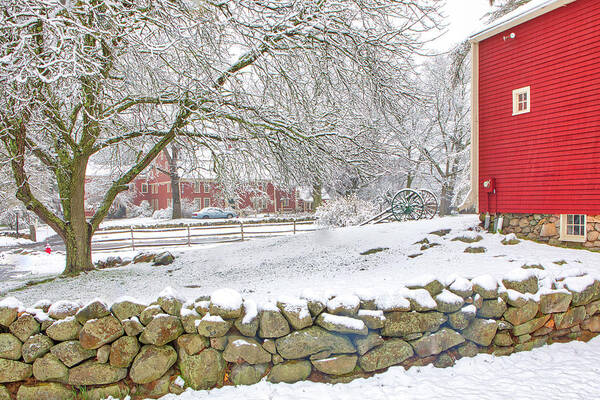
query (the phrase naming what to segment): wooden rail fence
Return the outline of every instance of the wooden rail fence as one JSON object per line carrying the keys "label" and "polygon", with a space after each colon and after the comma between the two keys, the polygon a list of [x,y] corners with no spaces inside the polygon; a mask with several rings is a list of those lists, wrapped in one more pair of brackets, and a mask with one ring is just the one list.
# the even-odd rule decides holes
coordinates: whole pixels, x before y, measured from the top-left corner
{"label": "wooden rail fence", "polygon": [[198,244],[214,244],[241,241],[253,238],[279,236],[294,234],[301,232],[315,231],[314,221],[294,221],[292,222],[275,223],[229,224],[225,225],[193,226],[189,225],[175,228],[133,228],[118,230],[100,230],[95,233],[92,239],[92,246],[94,251],[103,251],[127,249],[133,249],[172,246],[190,246]]}

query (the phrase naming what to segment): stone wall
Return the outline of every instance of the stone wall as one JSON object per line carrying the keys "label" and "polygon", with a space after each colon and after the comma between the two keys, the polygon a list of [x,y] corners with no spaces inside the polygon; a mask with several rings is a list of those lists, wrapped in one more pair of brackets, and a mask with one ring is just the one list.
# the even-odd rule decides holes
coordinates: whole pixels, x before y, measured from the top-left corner
{"label": "stone wall", "polygon": [[563,245],[574,247],[583,247],[591,249],[600,249],[600,216],[594,216],[590,215],[586,216],[587,223],[586,227],[587,239],[584,243],[572,242],[567,242],[559,240],[560,228],[560,215],[544,214],[514,214],[508,213],[495,215],[492,220],[504,216],[502,231],[504,233],[513,233],[520,237],[524,237],[529,239],[547,242],[549,244],[558,246]]}
{"label": "stone wall", "polygon": [[165,290],[151,306],[124,298],[109,306],[101,301],[94,301],[84,306],[69,301],[39,302],[27,308],[12,297],[0,301],[0,399],[72,399],[76,397],[94,400],[109,397],[156,398],[167,393],[180,393],[187,387],[204,390],[225,385],[253,384],[264,378],[273,383],[306,380],[339,383],[380,372],[393,365],[408,367],[432,363],[438,367],[449,367],[460,357],[471,357],[482,352],[502,356],[559,341],[587,340],[600,332],[600,282],[587,275],[567,277],[556,281],[538,280],[539,267],[525,267],[510,273],[508,278],[498,281],[490,276],[482,276],[469,280],[461,278],[443,283],[433,278],[421,279],[418,284],[398,288],[395,294],[358,296],[352,295],[323,298],[308,294],[302,298],[282,298],[279,302],[259,304],[227,288],[189,302],[178,299],[172,290]]}

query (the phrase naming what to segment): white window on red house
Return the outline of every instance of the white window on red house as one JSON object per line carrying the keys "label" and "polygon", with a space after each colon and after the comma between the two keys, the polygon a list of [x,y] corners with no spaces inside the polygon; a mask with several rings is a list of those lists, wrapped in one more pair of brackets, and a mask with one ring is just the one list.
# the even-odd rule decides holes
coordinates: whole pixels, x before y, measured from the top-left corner
{"label": "white window on red house", "polygon": [[194,201],[195,208],[199,210],[200,209],[202,208],[202,199],[200,198],[195,198]]}
{"label": "white window on red house", "polygon": [[210,191],[210,187],[208,183],[204,183],[203,185],[204,193],[209,193]]}
{"label": "white window on red house", "polygon": [[513,115],[516,115],[530,112],[531,109],[530,104],[531,106],[530,86],[525,87],[513,90]]}
{"label": "white window on red house", "polygon": [[282,207],[289,207],[289,199],[287,198],[283,198],[281,201]]}
{"label": "white window on red house", "polygon": [[560,236],[560,240],[566,241],[585,242],[587,233],[586,232],[586,215],[582,214],[562,214],[561,217]]}
{"label": "white window on red house", "polygon": [[206,207],[210,207],[210,198],[204,198],[204,205],[205,209]]}
{"label": "white window on red house", "polygon": [[141,193],[148,193],[148,184],[146,183],[142,183],[141,186]]}
{"label": "white window on red house", "polygon": [[172,199],[168,198],[167,201],[167,208],[170,208],[172,205]]}

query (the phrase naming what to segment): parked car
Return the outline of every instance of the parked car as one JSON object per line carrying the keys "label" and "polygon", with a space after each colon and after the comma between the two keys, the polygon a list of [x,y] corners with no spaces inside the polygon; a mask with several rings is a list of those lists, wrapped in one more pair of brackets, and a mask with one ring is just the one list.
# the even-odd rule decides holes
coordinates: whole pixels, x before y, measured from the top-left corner
{"label": "parked car", "polygon": [[192,213],[192,218],[208,219],[211,218],[234,218],[239,216],[235,211],[228,209],[224,209],[213,207],[208,207],[200,210],[200,211]]}

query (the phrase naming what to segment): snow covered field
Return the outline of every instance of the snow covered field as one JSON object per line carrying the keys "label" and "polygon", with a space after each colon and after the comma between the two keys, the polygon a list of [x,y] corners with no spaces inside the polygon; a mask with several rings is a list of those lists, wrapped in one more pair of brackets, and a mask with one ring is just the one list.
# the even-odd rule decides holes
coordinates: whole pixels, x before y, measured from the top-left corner
{"label": "snow covered field", "polygon": [[[109,302],[126,295],[150,303],[167,285],[184,297],[192,299],[225,287],[236,289],[244,296],[260,301],[273,300],[283,296],[298,295],[309,289],[321,294],[382,293],[398,291],[403,285],[429,274],[446,281],[457,275],[469,278],[485,274],[500,278],[525,264],[541,264],[544,269],[533,269],[540,279],[577,275],[584,271],[593,276],[600,276],[600,254],[588,251],[558,248],[527,241],[514,245],[501,245],[504,235],[473,231],[479,220],[471,215],[381,225],[322,230],[291,236],[191,248],[174,248],[177,258],[173,264],[161,267],[139,264],[97,271],[74,278],[60,278],[9,293],[27,304],[46,298],[51,300],[66,299],[86,301],[99,297]],[[325,399],[340,400],[365,398],[370,400],[387,399],[591,399],[600,396],[600,367],[597,362],[600,357],[600,337],[585,343],[555,344],[505,357],[497,357],[485,354],[458,360],[453,368],[439,369],[430,366],[409,368],[393,367],[383,374],[338,385],[307,382],[292,384],[271,384],[263,380],[254,386],[226,387],[209,391],[187,391],[179,396],[167,395],[164,400],[227,399],[279,399],[284,400]],[[5,291],[35,277],[53,277],[62,270],[63,254],[3,254],[0,261],[11,260],[23,271],[22,276],[0,281],[0,290]],[[463,252],[468,246],[485,247],[486,253],[474,254]],[[473,244],[452,240],[457,237],[474,238],[479,235],[484,238]],[[451,229],[447,235],[440,237],[429,233],[441,229]],[[419,242],[427,238],[431,247],[422,250]],[[110,255],[133,256],[137,252],[121,252]],[[107,257],[108,253],[97,253],[95,259]],[[360,254],[378,248],[367,255]]]}
{"label": "snow covered field", "polygon": [[352,400],[357,399],[380,400],[420,400],[455,399],[472,400],[476,399],[493,400],[517,399],[522,400],[558,400],[597,399],[600,395],[600,366],[597,361],[600,357],[600,336],[587,343],[575,342],[545,346],[529,352],[522,352],[503,357],[481,354],[473,358],[462,358],[451,368],[439,369],[430,365],[423,367],[413,367],[406,371],[401,367],[392,367],[386,372],[367,379],[357,379],[349,383],[336,385],[308,382],[271,384],[264,380],[253,386],[230,386],[209,391],[194,391],[190,389],[179,396],[171,395],[164,396],[162,400],[229,400],[233,399],[256,400]]}
{"label": "snow covered field", "polygon": [[[300,294],[305,288],[328,294],[396,291],[400,286],[422,275],[433,275],[442,279],[457,275],[469,278],[484,274],[500,277],[525,264],[542,264],[546,269],[539,273],[557,275],[572,275],[582,270],[595,274],[600,273],[600,254],[587,251],[558,248],[527,241],[511,246],[501,245],[503,235],[482,233],[483,240],[472,245],[451,239],[458,236],[472,236],[470,229],[477,225],[477,216],[469,215],[429,220],[324,230],[293,236],[253,240],[244,242],[187,249],[174,247],[175,263],[165,267],[154,267],[149,264],[138,264],[112,269],[96,271],[73,278],[60,278],[48,283],[32,286],[11,294],[29,303],[44,298],[88,301],[98,297],[110,302],[124,295],[132,295],[143,301],[151,301],[167,286],[173,287],[182,296],[193,299],[217,289],[228,287],[240,291],[244,296],[260,300],[275,299],[279,296]],[[37,275],[38,279],[59,273],[62,268],[60,254],[25,256],[3,254],[28,271],[43,272],[47,268],[48,274]],[[0,291],[5,291],[35,277],[31,272],[0,283]],[[481,254],[463,253],[467,246],[484,246],[488,252]],[[421,244],[413,244],[425,238],[440,245],[421,251]],[[449,234],[441,238],[428,233],[442,228],[451,229]],[[373,248],[388,248],[369,255],[359,254]],[[130,251],[114,254],[130,257],[136,253]],[[98,253],[94,258],[107,257],[108,253]],[[408,257],[421,253],[417,258]]]}

